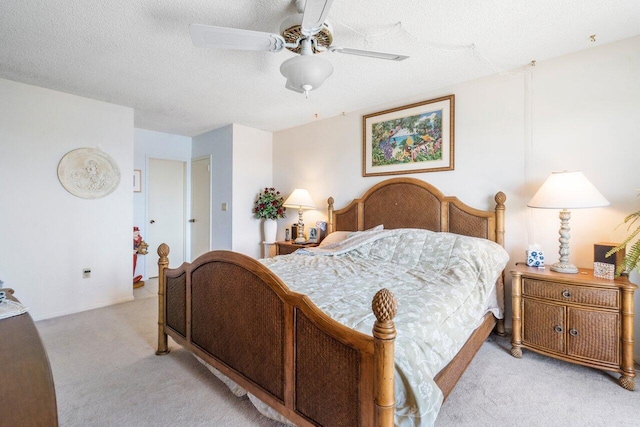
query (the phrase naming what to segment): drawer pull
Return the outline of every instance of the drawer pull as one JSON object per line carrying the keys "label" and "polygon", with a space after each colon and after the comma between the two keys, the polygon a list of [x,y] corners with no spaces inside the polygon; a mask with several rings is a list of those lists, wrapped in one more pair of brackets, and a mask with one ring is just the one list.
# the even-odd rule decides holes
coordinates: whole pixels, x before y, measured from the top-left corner
{"label": "drawer pull", "polygon": [[574,337],[578,336],[578,332],[577,330],[572,328],[572,329],[569,330],[569,334],[573,337]]}
{"label": "drawer pull", "polygon": [[562,326],[558,325],[557,324],[554,328],[555,332],[560,333],[564,332],[563,331],[563,330]]}
{"label": "drawer pull", "polygon": [[570,291],[566,290],[565,290],[563,291],[562,292],[562,296],[565,298],[570,298],[571,296],[571,295]]}

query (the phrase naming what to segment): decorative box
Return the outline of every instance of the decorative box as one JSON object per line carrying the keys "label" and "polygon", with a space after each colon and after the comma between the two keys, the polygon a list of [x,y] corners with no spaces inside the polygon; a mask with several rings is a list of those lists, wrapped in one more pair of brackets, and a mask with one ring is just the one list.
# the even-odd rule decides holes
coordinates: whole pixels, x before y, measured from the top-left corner
{"label": "decorative box", "polygon": [[602,242],[594,244],[594,276],[607,279],[614,279],[616,267],[622,264],[625,254],[625,250],[622,249],[607,258],[605,254],[620,244],[617,243]]}
{"label": "decorative box", "polygon": [[543,251],[539,250],[528,250],[526,251],[527,255],[527,265],[533,267],[542,267],[544,266],[544,262],[545,260]]}

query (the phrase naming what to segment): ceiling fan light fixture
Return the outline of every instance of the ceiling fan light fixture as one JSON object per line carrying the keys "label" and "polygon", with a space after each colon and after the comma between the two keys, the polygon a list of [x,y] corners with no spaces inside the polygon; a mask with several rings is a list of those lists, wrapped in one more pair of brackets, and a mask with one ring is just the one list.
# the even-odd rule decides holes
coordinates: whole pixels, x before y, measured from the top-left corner
{"label": "ceiling fan light fixture", "polygon": [[333,67],[330,62],[316,55],[302,55],[288,59],[281,64],[280,71],[283,76],[287,79],[286,88],[293,90],[300,93],[307,93],[311,90],[314,90],[321,86],[324,81],[333,73]]}
{"label": "ceiling fan light fixture", "polygon": [[[295,53],[301,53],[301,45],[296,45],[296,41],[307,37],[303,35],[301,26],[303,17],[302,13],[289,16],[283,20],[280,26],[279,33],[288,45],[284,47]],[[328,48],[333,42],[333,30],[329,21],[325,21],[322,26],[321,30],[313,36],[316,44],[313,48],[313,53],[318,53],[322,50],[317,48]]]}

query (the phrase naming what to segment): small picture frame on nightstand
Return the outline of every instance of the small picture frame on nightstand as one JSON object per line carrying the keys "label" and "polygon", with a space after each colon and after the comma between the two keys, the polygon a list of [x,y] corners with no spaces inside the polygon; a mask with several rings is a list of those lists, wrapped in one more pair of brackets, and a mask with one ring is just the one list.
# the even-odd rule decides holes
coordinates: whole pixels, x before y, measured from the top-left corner
{"label": "small picture frame on nightstand", "polygon": [[316,227],[310,227],[309,230],[309,235],[308,242],[311,243],[318,243],[319,241],[319,234],[320,236],[319,229]]}

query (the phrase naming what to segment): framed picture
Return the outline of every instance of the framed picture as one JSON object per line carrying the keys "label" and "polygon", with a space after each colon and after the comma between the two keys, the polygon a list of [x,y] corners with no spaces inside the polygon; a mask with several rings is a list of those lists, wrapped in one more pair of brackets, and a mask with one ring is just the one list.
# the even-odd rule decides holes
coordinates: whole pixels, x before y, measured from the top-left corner
{"label": "framed picture", "polygon": [[141,192],[141,170],[134,170],[133,177],[133,191],[136,192]]}
{"label": "framed picture", "polygon": [[376,176],[454,170],[454,94],[439,98],[412,104],[363,116],[363,176]]}
{"label": "framed picture", "polygon": [[308,242],[313,243],[319,243],[319,235],[320,237],[319,229],[316,227],[310,227],[309,230],[309,235]]}

